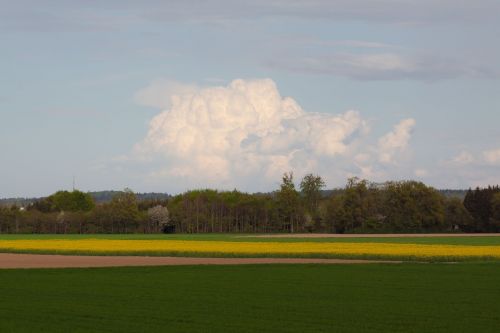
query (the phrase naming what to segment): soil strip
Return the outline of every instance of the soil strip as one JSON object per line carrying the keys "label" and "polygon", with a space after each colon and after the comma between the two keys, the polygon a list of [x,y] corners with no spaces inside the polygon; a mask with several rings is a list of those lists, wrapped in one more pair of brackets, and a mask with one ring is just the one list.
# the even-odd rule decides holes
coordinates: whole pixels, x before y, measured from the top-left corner
{"label": "soil strip", "polygon": [[110,267],[133,266],[157,266],[180,265],[230,265],[253,264],[357,264],[380,263],[401,263],[401,261],[363,260],[337,259],[290,258],[208,258],[186,257],[158,257],[136,256],[91,256],[57,255],[20,254],[0,253],[0,269],[27,268],[63,268],[86,267]]}

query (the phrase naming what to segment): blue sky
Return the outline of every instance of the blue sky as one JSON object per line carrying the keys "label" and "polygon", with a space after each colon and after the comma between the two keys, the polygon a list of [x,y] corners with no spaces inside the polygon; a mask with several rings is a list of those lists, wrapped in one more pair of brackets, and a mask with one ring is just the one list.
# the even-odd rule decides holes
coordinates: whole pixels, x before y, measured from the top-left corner
{"label": "blue sky", "polygon": [[73,174],[80,190],[120,189],[129,187],[136,191],[158,191],[174,193],[191,188],[209,187],[261,192],[277,188],[282,172],[293,170],[298,178],[309,172],[322,174],[329,187],[343,186],[348,176],[359,176],[375,181],[391,179],[417,179],[441,188],[457,188],[500,183],[500,3],[496,1],[363,0],[355,1],[224,1],[15,1],[0,1],[0,150],[0,197],[45,195],[71,187]]}

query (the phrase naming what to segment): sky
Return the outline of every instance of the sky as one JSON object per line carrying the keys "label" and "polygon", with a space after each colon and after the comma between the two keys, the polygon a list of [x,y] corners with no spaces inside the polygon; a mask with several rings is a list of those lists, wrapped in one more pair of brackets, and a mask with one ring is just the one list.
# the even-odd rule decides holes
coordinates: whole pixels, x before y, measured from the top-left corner
{"label": "sky", "polygon": [[329,188],[342,187],[350,176],[376,181],[412,179],[440,188],[466,188],[500,183],[500,2],[495,0],[298,0],[114,1],[8,1],[0,0],[0,197],[46,196],[58,190],[71,190],[74,176],[77,188],[88,191],[130,188],[136,191],[177,193],[193,188],[238,189],[249,192],[277,190],[283,173],[293,171],[297,184],[306,173],[321,174]]}

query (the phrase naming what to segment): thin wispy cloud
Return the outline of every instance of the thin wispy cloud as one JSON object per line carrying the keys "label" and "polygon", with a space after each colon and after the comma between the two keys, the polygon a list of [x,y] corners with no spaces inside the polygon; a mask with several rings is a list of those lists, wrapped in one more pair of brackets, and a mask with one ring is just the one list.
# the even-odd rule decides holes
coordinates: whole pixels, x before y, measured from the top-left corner
{"label": "thin wispy cloud", "polygon": [[473,2],[467,1],[445,0],[438,1],[426,0],[360,0],[356,1],[342,0],[319,0],[315,1],[301,0],[264,0],[242,1],[220,0],[210,0],[197,3],[194,8],[184,1],[169,1],[168,3],[152,0],[150,9],[144,13],[145,17],[158,20],[185,20],[193,22],[212,22],[242,19],[252,19],[256,17],[298,17],[302,19],[343,20],[354,20],[384,23],[394,23],[417,24],[433,23],[440,24],[452,22],[478,22],[495,19],[494,11],[500,9],[500,5],[495,0],[486,0]]}
{"label": "thin wispy cloud", "polygon": [[463,77],[496,79],[500,77],[500,72],[495,68],[489,68],[483,65],[466,63],[462,63],[456,60],[434,56],[407,55],[389,52],[381,53],[335,53],[327,55],[323,55],[274,59],[266,62],[266,66],[290,71],[314,74],[346,77],[359,80],[413,80],[430,81],[459,78]]}
{"label": "thin wispy cloud", "polygon": [[196,6],[190,1],[173,0],[169,1],[152,0],[140,1],[98,1],[70,2],[61,0],[45,1],[20,0],[15,2],[9,1],[1,1],[2,10],[0,14],[0,30],[27,30],[53,32],[61,29],[72,30],[98,30],[121,29],[146,22],[165,23],[183,22],[189,24],[234,22],[240,20],[253,20],[257,18],[299,18],[303,20],[329,20],[354,21],[391,24],[462,24],[466,23],[475,24],[480,22],[495,21],[500,10],[500,2],[493,0],[467,1],[447,0],[436,1],[430,0],[319,0],[315,1],[303,0],[245,0],[241,1],[221,0],[209,0],[196,2]]}

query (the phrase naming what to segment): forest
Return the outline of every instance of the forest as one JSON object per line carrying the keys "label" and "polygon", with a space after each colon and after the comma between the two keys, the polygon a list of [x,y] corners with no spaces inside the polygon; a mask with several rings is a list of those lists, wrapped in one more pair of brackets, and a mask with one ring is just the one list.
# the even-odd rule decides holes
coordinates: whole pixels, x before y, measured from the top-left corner
{"label": "forest", "polygon": [[173,196],[137,195],[130,190],[112,192],[112,197],[110,201],[97,200],[91,194],[78,191],[61,191],[21,206],[14,204],[0,206],[0,233],[80,233],[245,233],[294,233],[298,232],[343,233],[384,233],[399,232],[416,233],[439,232],[500,232],[500,190],[499,186],[483,188],[469,189],[463,199],[459,196],[449,195],[417,181],[391,181],[383,183],[375,183],[356,178],[349,179],[343,189],[324,191],[325,183],[319,175],[307,174],[296,187],[293,172],[283,174],[279,189],[271,193],[257,193],[251,194],[238,191],[220,191],[209,189],[193,190]]}

